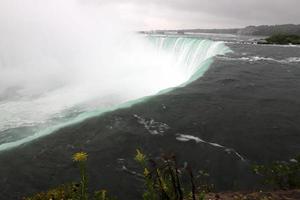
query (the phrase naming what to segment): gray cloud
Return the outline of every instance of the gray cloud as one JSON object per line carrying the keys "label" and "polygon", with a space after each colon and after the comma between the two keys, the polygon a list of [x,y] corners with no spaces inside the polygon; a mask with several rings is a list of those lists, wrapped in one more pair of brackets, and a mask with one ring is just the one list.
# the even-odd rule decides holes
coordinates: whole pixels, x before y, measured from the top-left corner
{"label": "gray cloud", "polygon": [[[90,6],[94,9],[99,8],[99,12],[111,13],[106,15],[110,17],[112,13],[114,19],[121,20],[126,27],[130,27],[137,30],[143,29],[178,28],[216,28],[239,27],[250,25],[273,24],[280,24],[289,23],[300,24],[300,0],[64,0],[59,3],[46,0],[38,0],[40,1],[28,0],[24,1],[18,0],[2,0],[0,3],[0,24],[12,24],[13,21],[11,12],[17,8],[19,15],[15,15],[20,19],[23,13],[28,10],[32,10],[49,4],[54,6],[46,9],[54,13],[55,11],[54,3],[63,10],[65,10],[67,15],[74,6],[74,2],[78,2],[82,5],[86,6]],[[43,13],[32,13],[32,19],[38,20],[43,17]],[[107,16],[104,20],[109,19]],[[63,9],[60,4],[63,4]],[[10,20],[7,20],[9,16]]]}
{"label": "gray cloud", "polygon": [[172,26],[179,26],[173,28],[189,28],[189,27],[193,28],[200,27],[198,28],[237,27],[249,25],[294,23],[299,25],[300,21],[300,11],[299,13],[300,4],[300,0],[108,0],[91,0],[89,1],[96,2],[101,5],[106,3],[118,5],[130,5],[135,7],[136,16],[138,18],[142,21],[147,18],[161,20],[166,22],[170,22],[170,27],[165,28],[172,28]]}

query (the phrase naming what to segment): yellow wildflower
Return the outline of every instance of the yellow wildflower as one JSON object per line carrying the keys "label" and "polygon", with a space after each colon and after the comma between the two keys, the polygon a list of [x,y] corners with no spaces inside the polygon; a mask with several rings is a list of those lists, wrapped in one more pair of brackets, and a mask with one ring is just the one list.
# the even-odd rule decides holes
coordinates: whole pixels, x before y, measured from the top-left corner
{"label": "yellow wildflower", "polygon": [[102,200],[105,200],[106,199],[106,195],[107,191],[105,190],[101,190],[101,194]]}
{"label": "yellow wildflower", "polygon": [[166,192],[168,189],[168,188],[165,182],[163,182],[165,181],[161,179],[162,187]]}
{"label": "yellow wildflower", "polygon": [[137,149],[137,151],[136,149],[137,153],[135,157],[135,160],[139,162],[144,162],[146,157],[143,153],[139,152],[141,151]]}
{"label": "yellow wildflower", "polygon": [[73,157],[73,161],[78,162],[82,162],[87,160],[88,154],[84,152],[78,152],[74,154]]}
{"label": "yellow wildflower", "polygon": [[149,175],[150,173],[146,167],[144,170],[144,175],[145,177]]}

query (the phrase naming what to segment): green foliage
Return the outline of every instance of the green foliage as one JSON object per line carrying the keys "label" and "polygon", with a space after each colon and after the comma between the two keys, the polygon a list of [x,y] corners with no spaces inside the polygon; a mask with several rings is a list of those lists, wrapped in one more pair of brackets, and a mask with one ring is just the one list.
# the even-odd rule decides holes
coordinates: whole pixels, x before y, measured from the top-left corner
{"label": "green foliage", "polygon": [[280,189],[291,189],[300,188],[300,156],[299,156],[291,162],[275,162],[269,165],[255,165],[253,168],[254,172],[264,178],[264,183]]}
{"label": "green foliage", "polygon": [[202,181],[200,187],[196,187],[197,178],[205,176],[208,178],[209,174],[202,171],[195,177],[191,167],[187,165],[181,168],[178,166],[176,158],[173,155],[169,156],[164,155],[157,159],[150,159],[138,149],[135,159],[141,166],[144,170],[145,190],[143,196],[143,200],[178,200],[189,199],[193,200],[200,199],[204,199],[205,193],[209,187]]}
{"label": "green foliage", "polygon": [[[145,200],[204,200],[206,192],[211,190],[212,186],[205,184],[205,179],[210,175],[202,170],[198,172],[195,177],[191,168],[187,164],[185,167],[179,168],[175,156],[163,156],[155,160],[149,158],[138,149],[134,159],[137,161],[142,168],[142,173],[144,178],[145,190],[142,197]],[[106,190],[101,190],[94,193],[93,197],[92,199],[88,192],[88,179],[86,165],[88,155],[84,152],[79,152],[73,155],[73,161],[76,162],[80,172],[80,184],[74,184],[64,185],[55,189],[50,190],[46,192],[39,193],[32,197],[28,198],[24,198],[24,200],[50,200],[48,199],[57,200],[87,200],[91,199],[96,200],[113,200],[115,199],[109,196]],[[201,182],[197,180],[201,178]],[[195,185],[199,183],[198,187]]]}
{"label": "green foliage", "polygon": [[39,193],[32,197],[26,198],[23,199],[25,200],[47,200],[51,199],[55,200],[56,199],[63,200],[76,199],[77,194],[79,190],[79,184],[66,184],[68,185],[63,185],[57,188],[49,190],[48,192],[43,192]]}
{"label": "green foliage", "polygon": [[87,188],[88,182],[86,170],[86,163],[81,161],[82,162],[78,162],[78,166],[80,170],[80,185],[79,196],[79,200],[88,200],[88,190]]}
{"label": "green foliage", "polygon": [[72,156],[74,162],[76,162],[80,171],[80,181],[78,194],[76,195],[76,199],[81,200],[88,200],[88,190],[87,186],[88,184],[88,180],[86,170],[86,163],[88,156],[88,154],[84,152],[78,152],[74,154],[73,157]]}
{"label": "green foliage", "polygon": [[108,192],[105,190],[99,190],[101,191],[96,191],[94,195],[94,200],[116,200],[116,198],[109,196]]}
{"label": "green foliage", "polygon": [[205,196],[206,196],[205,192],[201,192],[199,195],[199,200],[205,200]]}
{"label": "green foliage", "polygon": [[54,189],[50,190],[47,192],[43,192],[39,193],[32,197],[26,198],[23,199],[26,200],[91,200],[89,199],[98,200],[114,200],[114,198],[110,197],[107,192],[106,190],[102,190],[98,191],[95,192],[93,198],[89,198],[88,187],[88,179],[86,167],[86,163],[88,155],[87,153],[83,152],[79,152],[74,154],[72,158],[74,162],[76,162],[80,172],[80,183],[78,184],[70,184],[64,185]]}
{"label": "green foliage", "polygon": [[196,179],[198,187],[200,190],[201,191],[209,192],[213,192],[214,188],[215,188],[214,184],[211,184],[209,180],[210,176],[210,174],[205,171],[201,170],[197,172]]}
{"label": "green foliage", "polygon": [[300,44],[300,36],[296,35],[289,35],[281,34],[278,34],[274,35],[266,39],[266,41],[270,44]]}
{"label": "green foliage", "polygon": [[80,184],[74,184],[76,183],[73,184],[69,184],[63,185],[54,189],[52,189],[46,192],[42,192],[35,195],[33,197],[23,198],[23,200],[80,200],[83,198],[87,197],[88,199],[95,200],[117,200],[109,195],[106,190],[102,190],[98,191],[95,192],[93,198],[88,198],[88,193],[82,195],[81,192]]}
{"label": "green foliage", "polygon": [[[204,200],[207,198],[208,192],[212,192],[214,185],[208,184],[210,175],[202,170],[195,174],[189,165],[185,164],[184,167],[179,167],[175,156],[172,155],[168,156],[164,155],[157,159],[150,159],[138,149],[134,159],[139,163],[144,179],[145,189],[141,199],[146,200]],[[76,162],[80,172],[80,180],[79,184],[75,184],[75,183],[63,185],[57,188],[49,190],[48,192],[41,192],[32,197],[27,198],[23,198],[23,200],[116,200],[108,194],[106,190],[102,190],[96,191],[93,196],[88,193],[88,179],[86,165],[88,155],[84,152],[80,152],[73,155],[73,161]],[[275,162],[269,165],[255,165],[253,168],[254,172],[263,177],[265,183],[281,189],[291,189],[300,188],[300,155],[289,163],[285,162]]]}

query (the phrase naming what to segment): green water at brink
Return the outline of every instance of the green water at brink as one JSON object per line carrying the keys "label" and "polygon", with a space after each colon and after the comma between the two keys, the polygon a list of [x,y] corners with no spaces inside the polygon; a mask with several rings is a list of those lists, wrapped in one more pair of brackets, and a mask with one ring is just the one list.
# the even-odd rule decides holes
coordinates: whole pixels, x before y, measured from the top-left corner
{"label": "green water at brink", "polygon": [[0,151],[8,150],[10,149],[32,141],[36,139],[50,134],[64,127],[83,122],[86,119],[102,115],[102,114],[122,108],[128,108],[135,104],[146,101],[148,99],[154,96],[167,93],[179,87],[183,87],[201,77],[206,72],[213,61],[213,57],[217,55],[222,55],[230,52],[230,49],[221,42],[216,42],[208,40],[204,40],[199,38],[177,37],[157,36],[147,36],[146,39],[156,48],[156,53],[167,52],[175,58],[175,63],[174,70],[180,69],[186,78],[184,82],[175,87],[163,89],[156,94],[147,96],[122,103],[118,105],[100,109],[95,109],[91,111],[84,112],[70,119],[42,129],[27,137],[14,141],[5,143],[0,145]]}

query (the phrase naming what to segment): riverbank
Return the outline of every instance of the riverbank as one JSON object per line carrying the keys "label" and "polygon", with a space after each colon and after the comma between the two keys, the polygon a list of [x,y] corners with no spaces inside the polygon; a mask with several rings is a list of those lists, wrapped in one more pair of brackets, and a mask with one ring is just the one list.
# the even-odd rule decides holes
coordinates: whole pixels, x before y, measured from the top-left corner
{"label": "riverbank", "polygon": [[267,38],[263,41],[258,42],[258,44],[268,44],[285,45],[300,45],[300,36],[298,35],[291,35],[278,34],[271,36]]}
{"label": "riverbank", "polygon": [[284,190],[280,191],[276,191],[262,192],[264,191],[258,192],[232,192],[216,193],[212,193],[208,194],[205,198],[205,200],[237,200],[241,199],[252,200],[260,200],[264,199],[269,200],[299,200],[300,198],[300,190]]}

